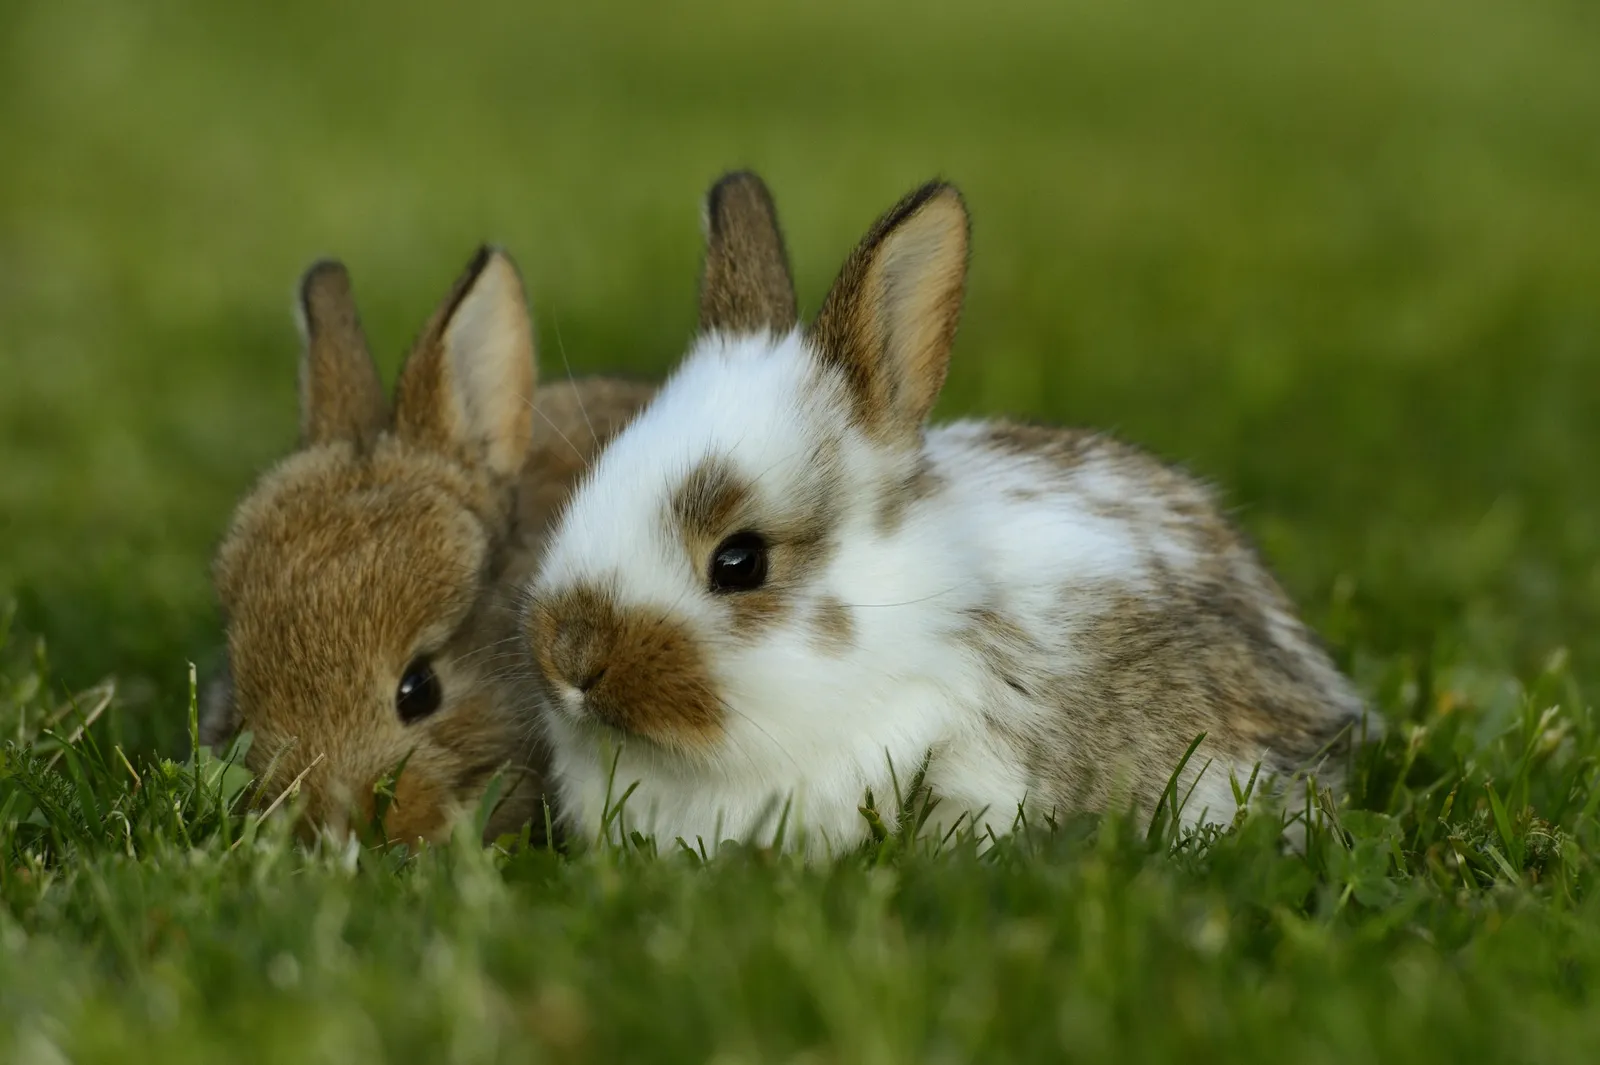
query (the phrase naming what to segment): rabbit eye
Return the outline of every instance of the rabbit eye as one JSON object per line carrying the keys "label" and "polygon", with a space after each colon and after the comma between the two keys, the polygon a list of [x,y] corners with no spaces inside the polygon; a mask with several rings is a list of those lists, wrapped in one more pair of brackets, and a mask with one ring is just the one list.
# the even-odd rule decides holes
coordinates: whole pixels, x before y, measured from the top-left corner
{"label": "rabbit eye", "polygon": [[766,580],[768,564],[767,544],[761,536],[752,532],[741,532],[728,537],[717,548],[712,559],[709,575],[710,589],[714,592],[727,592],[751,590],[760,586]]}
{"label": "rabbit eye", "polygon": [[408,724],[413,723],[436,712],[442,704],[442,686],[427,657],[417,657],[407,667],[396,691],[396,708],[403,723]]}

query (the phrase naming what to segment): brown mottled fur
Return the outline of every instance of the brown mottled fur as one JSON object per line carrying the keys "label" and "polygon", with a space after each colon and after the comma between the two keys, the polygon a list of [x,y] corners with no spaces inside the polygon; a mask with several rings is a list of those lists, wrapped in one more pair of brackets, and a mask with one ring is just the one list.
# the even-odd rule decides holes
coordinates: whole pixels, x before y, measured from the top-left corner
{"label": "brown mottled fur", "polygon": [[1001,420],[995,420],[986,424],[986,440],[994,449],[1027,457],[1042,458],[1067,471],[1077,468],[1091,453],[1095,445],[1103,439],[1099,434],[1083,430]]}
{"label": "brown mottled fur", "polygon": [[[1104,808],[1117,784],[1134,782],[1134,800],[1149,811],[1190,742],[1203,731],[1208,736],[1194,770],[1213,752],[1239,756],[1268,750],[1267,773],[1290,774],[1325,753],[1336,754],[1348,744],[1355,715],[1331,712],[1330,699],[1347,689],[1313,634],[1297,619],[1291,602],[1242,534],[1225,519],[1204,484],[1132,446],[1083,430],[995,422],[986,439],[997,450],[1044,460],[1060,470],[1061,484],[1041,484],[1044,493],[1075,487],[1074,475],[1093,464],[1138,485],[1144,495],[1084,499],[1090,509],[1126,524],[1160,590],[1156,595],[1108,585],[1099,604],[1089,604],[1083,591],[1060,622],[1080,659],[1069,672],[1028,670],[1021,663],[1050,661],[1051,656],[1005,615],[1003,603],[975,612],[963,637],[997,677],[1014,690],[1062,711],[1026,731],[991,720],[1037,777],[1047,805],[1059,809]],[[1147,538],[1156,535],[1185,544],[1198,562],[1188,569],[1162,564]],[[1324,783],[1338,783],[1336,770],[1324,771]]]}
{"label": "brown mottled fur", "polygon": [[[301,287],[306,350],[302,360],[302,448],[266,473],[237,508],[213,572],[227,627],[228,671],[210,690],[204,716],[205,740],[215,746],[243,728],[255,734],[246,760],[272,796],[304,770],[309,820],[337,829],[374,811],[374,784],[405,760],[384,825],[393,839],[440,838],[458,809],[475,805],[494,772],[509,766],[514,783],[487,828],[491,836],[527,820],[543,795],[542,756],[524,716],[528,696],[507,664],[516,628],[508,590],[532,565],[555,510],[594,455],[654,390],[641,384],[593,378],[535,390],[532,337],[516,269],[503,254],[486,249],[476,257],[419,337],[402,371],[391,417],[358,322],[347,274],[337,263],[316,264]],[[445,696],[438,712],[407,726],[395,709],[395,689],[405,668],[418,655],[429,656]]]}
{"label": "brown mottled fur", "polygon": [[[1199,770],[1210,752],[1227,755],[1271,751],[1264,772],[1289,775],[1324,753],[1337,754],[1349,741],[1350,718],[1330,716],[1314,666],[1259,638],[1260,622],[1241,595],[1196,581],[1161,601],[1109,589],[1100,615],[1074,633],[1074,647],[1084,659],[1070,672],[1029,672],[1021,663],[1049,658],[1013,623],[994,611],[978,612],[964,638],[997,677],[1018,693],[1061,710],[1024,729],[996,714],[988,719],[1039,783],[1038,806],[1047,810],[1106,809],[1119,785],[1133,785],[1132,799],[1147,812],[1154,809],[1171,770],[1179,764],[1189,743],[1203,732],[1208,738],[1192,769]],[[1336,783],[1337,773],[1324,773],[1324,783]],[[1234,767],[1225,765],[1209,772],[1228,772]]]}

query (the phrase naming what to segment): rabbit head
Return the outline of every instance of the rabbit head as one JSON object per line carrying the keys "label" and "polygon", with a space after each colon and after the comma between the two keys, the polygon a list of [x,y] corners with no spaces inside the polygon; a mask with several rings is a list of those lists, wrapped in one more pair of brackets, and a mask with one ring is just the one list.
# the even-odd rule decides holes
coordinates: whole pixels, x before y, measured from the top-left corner
{"label": "rabbit head", "polygon": [[[954,187],[936,183],[918,189],[882,217],[850,257],[811,326],[800,327],[784,245],[770,196],[756,176],[740,172],[722,179],[707,196],[699,336],[653,403],[602,454],[567,506],[526,602],[526,638],[549,689],[548,723],[566,815],[591,826],[610,779],[607,767],[595,768],[595,744],[622,743],[616,786],[646,762],[653,777],[680,777],[690,806],[702,801],[705,833],[740,832],[780,792],[842,795],[844,821],[857,822],[864,763],[882,770],[887,749],[910,774],[935,729],[893,715],[874,721],[865,712],[886,689],[902,702],[926,683],[930,636],[948,622],[940,610],[893,610],[960,580],[942,552],[919,550],[919,534],[901,523],[906,507],[932,487],[920,445],[925,420],[942,386],[961,302],[967,251],[967,215]],[[644,806],[668,800],[646,788],[637,799]],[[858,750],[840,760],[837,746],[846,735]],[[730,782],[727,792],[698,784],[709,778]],[[724,803],[728,793],[755,798]]]}
{"label": "rabbit head", "polygon": [[372,816],[384,781],[393,778],[384,826],[391,838],[440,838],[458,811],[479,801],[491,777],[503,769],[510,787],[489,825],[491,835],[527,819],[542,793],[535,740],[521,720],[518,690],[497,666],[509,619],[496,580],[516,549],[516,488],[533,435],[535,372],[532,329],[518,272],[506,254],[486,248],[478,253],[420,335],[401,370],[392,409],[367,346],[345,268],[332,261],[317,263],[303,277],[297,300],[304,344],[300,367],[299,449],[265,473],[237,507],[214,562],[214,579],[226,626],[227,668],[203,707],[204,739],[215,746],[242,729],[254,734],[246,759],[269,794],[298,781],[311,823],[337,827]]}

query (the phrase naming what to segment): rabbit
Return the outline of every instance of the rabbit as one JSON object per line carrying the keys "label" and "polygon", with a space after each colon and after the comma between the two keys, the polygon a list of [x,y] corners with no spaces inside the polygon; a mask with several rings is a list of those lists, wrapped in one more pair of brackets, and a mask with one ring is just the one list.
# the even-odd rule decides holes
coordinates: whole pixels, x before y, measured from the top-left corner
{"label": "rabbit", "polygon": [[226,632],[225,664],[202,701],[201,740],[216,749],[243,729],[254,735],[244,759],[268,797],[299,781],[305,794],[303,829],[346,831],[372,821],[379,784],[401,768],[381,824],[393,840],[438,840],[449,834],[457,812],[480,803],[495,772],[509,766],[508,786],[485,828],[489,840],[530,820],[544,795],[543,752],[528,725],[512,670],[503,668],[517,625],[504,591],[526,578],[555,510],[596,451],[654,392],[650,384],[597,376],[536,388],[533,333],[518,271],[506,253],[486,246],[479,251],[420,335],[399,373],[392,412],[360,325],[347,270],[337,261],[319,261],[304,273],[297,296],[301,332],[299,449],[262,475],[237,507],[214,559],[213,574]]}
{"label": "rabbit", "polygon": [[1177,781],[1184,825],[1229,821],[1237,810],[1233,784],[1323,769],[1318,781],[1337,784],[1337,759],[1364,715],[1363,701],[1301,621],[1281,587],[1201,482],[1137,449],[1100,433],[999,420],[925,424],[944,382],[964,294],[970,222],[958,188],[935,181],[912,192],[881,217],[844,264],[811,325],[801,328],[777,212],[759,176],[728,174],[707,195],[699,336],[652,401],[605,447],[566,504],[523,600],[524,645],[544,692],[541,709],[560,815],[573,832],[626,831],[714,846],[729,838],[835,854],[868,838],[863,795],[890,801],[919,770],[936,800],[923,832],[975,831],[981,845],[1030,820],[1128,805],[1153,814],[1192,741],[1205,736]]}

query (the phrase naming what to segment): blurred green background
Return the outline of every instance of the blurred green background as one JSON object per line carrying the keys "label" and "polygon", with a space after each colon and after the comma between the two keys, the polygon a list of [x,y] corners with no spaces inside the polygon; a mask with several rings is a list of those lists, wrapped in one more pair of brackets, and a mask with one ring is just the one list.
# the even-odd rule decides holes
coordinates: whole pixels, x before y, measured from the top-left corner
{"label": "blurred green background", "polygon": [[1581,677],[1600,671],[1600,6],[1581,0],[1500,3],[1352,0],[1336,5],[1209,3],[734,3],[241,3],[6,0],[0,7],[0,592],[18,598],[23,626],[48,638],[65,683],[123,675],[136,705],[173,723],[188,657],[208,662],[218,643],[206,564],[234,499],[293,441],[296,342],[288,307],[296,274],[319,254],[345,258],[386,373],[480,240],[503,242],[522,265],[538,318],[543,369],[664,371],[693,328],[700,193],[725,167],[756,166],[779,198],[804,304],[813,310],[845,253],[877,213],[914,184],[939,174],[962,185],[976,221],[971,289],[943,414],[1007,412],[1108,427],[1214,479],[1348,665],[1461,653],[1487,667],[1525,668],[1557,646],[1570,646]]}

